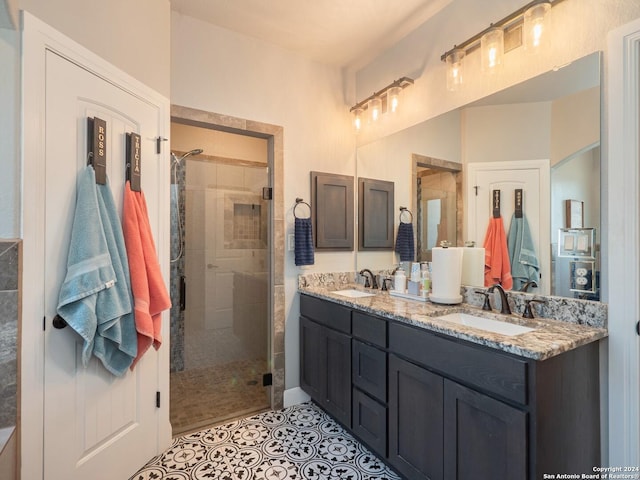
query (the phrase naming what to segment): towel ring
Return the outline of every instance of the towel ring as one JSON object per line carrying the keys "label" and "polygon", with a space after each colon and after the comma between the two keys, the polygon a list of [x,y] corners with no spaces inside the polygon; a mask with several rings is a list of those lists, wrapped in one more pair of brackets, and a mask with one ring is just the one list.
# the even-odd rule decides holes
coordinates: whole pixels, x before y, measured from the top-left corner
{"label": "towel ring", "polygon": [[310,204],[306,202],[301,198],[296,198],[296,204],[293,209],[293,213],[295,218],[303,218],[296,215],[296,210],[299,205],[302,204],[306,205],[309,209],[309,211],[310,213],[308,218],[312,217],[311,216],[311,208]]}
{"label": "towel ring", "polygon": [[[413,215],[411,211],[406,208],[401,206],[399,209],[400,211],[399,219],[401,224],[402,223],[412,223],[413,219]],[[409,217],[409,221],[407,222],[404,221],[403,219],[403,215],[404,213],[408,213]]]}

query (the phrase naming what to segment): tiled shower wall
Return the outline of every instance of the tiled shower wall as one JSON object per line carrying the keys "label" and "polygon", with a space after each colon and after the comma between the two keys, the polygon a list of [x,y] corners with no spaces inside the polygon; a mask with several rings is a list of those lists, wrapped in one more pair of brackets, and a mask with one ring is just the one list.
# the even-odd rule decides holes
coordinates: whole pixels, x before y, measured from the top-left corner
{"label": "tiled shower wall", "polygon": [[0,429],[17,425],[17,362],[18,328],[19,280],[20,248],[20,241],[14,240],[0,240]]}
{"label": "tiled shower wall", "polygon": [[[171,254],[170,275],[170,296],[172,304],[170,312],[170,343],[171,347],[170,358],[170,372],[176,372],[184,370],[184,312],[180,307],[180,278],[185,275],[185,244],[184,240],[185,210],[185,173],[184,164],[182,163],[174,169],[172,164],[171,191]],[[179,235],[178,222],[181,222],[183,235]],[[174,184],[174,171],[177,182]]]}

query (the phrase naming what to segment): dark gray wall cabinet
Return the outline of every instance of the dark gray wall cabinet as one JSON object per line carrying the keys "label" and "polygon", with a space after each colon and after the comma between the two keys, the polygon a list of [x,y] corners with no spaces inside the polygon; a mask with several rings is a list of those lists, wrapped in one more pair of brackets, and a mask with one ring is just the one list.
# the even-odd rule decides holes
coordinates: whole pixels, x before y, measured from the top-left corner
{"label": "dark gray wall cabinet", "polygon": [[359,228],[358,241],[360,250],[380,250],[393,249],[394,245],[394,182],[362,178],[358,178],[359,190],[358,200]]}
{"label": "dark gray wall cabinet", "polygon": [[353,250],[354,244],[354,178],[350,176],[316,172],[311,172],[312,223],[316,249],[341,250]]}
{"label": "dark gray wall cabinet", "polygon": [[[595,342],[540,362],[520,357],[351,309],[303,294],[301,298],[301,386],[312,398],[407,479],[452,480],[488,480],[503,479],[536,480],[550,472],[591,473],[594,465],[600,465],[599,344]],[[344,374],[348,364],[352,375]]]}

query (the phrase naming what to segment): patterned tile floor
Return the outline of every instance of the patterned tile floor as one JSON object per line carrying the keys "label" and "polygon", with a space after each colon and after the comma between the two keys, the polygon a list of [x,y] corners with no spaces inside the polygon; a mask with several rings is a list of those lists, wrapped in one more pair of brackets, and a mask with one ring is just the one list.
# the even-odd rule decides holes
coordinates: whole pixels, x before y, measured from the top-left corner
{"label": "patterned tile floor", "polygon": [[340,479],[357,480],[397,480],[401,479],[382,462],[314,404],[307,403],[276,411],[271,411],[174,439],[173,445],[163,453],[153,459],[129,480],[203,480],[207,479],[232,480],[336,480]]}
{"label": "patterned tile floor", "polygon": [[242,360],[214,366],[171,373],[170,380],[170,418],[174,435],[192,431],[264,410],[270,407],[268,395],[270,390],[262,386],[262,376],[267,370],[266,360]]}

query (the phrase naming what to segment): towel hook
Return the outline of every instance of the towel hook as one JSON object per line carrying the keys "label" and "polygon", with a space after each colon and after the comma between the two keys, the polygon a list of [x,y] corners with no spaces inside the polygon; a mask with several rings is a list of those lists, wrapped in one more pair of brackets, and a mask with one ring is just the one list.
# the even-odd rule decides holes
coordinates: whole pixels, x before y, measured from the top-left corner
{"label": "towel hook", "polygon": [[[401,223],[412,223],[413,219],[413,215],[411,211],[406,208],[407,207],[400,206],[399,208],[400,212],[399,219]],[[403,221],[403,215],[404,213],[408,213],[409,217],[409,222],[407,222]]]}
{"label": "towel hook", "polygon": [[311,208],[310,204],[306,202],[301,198],[296,198],[296,204],[293,209],[293,213],[295,218],[301,218],[296,215],[296,210],[299,205],[302,204],[306,205],[309,209],[309,219],[311,216]]}

